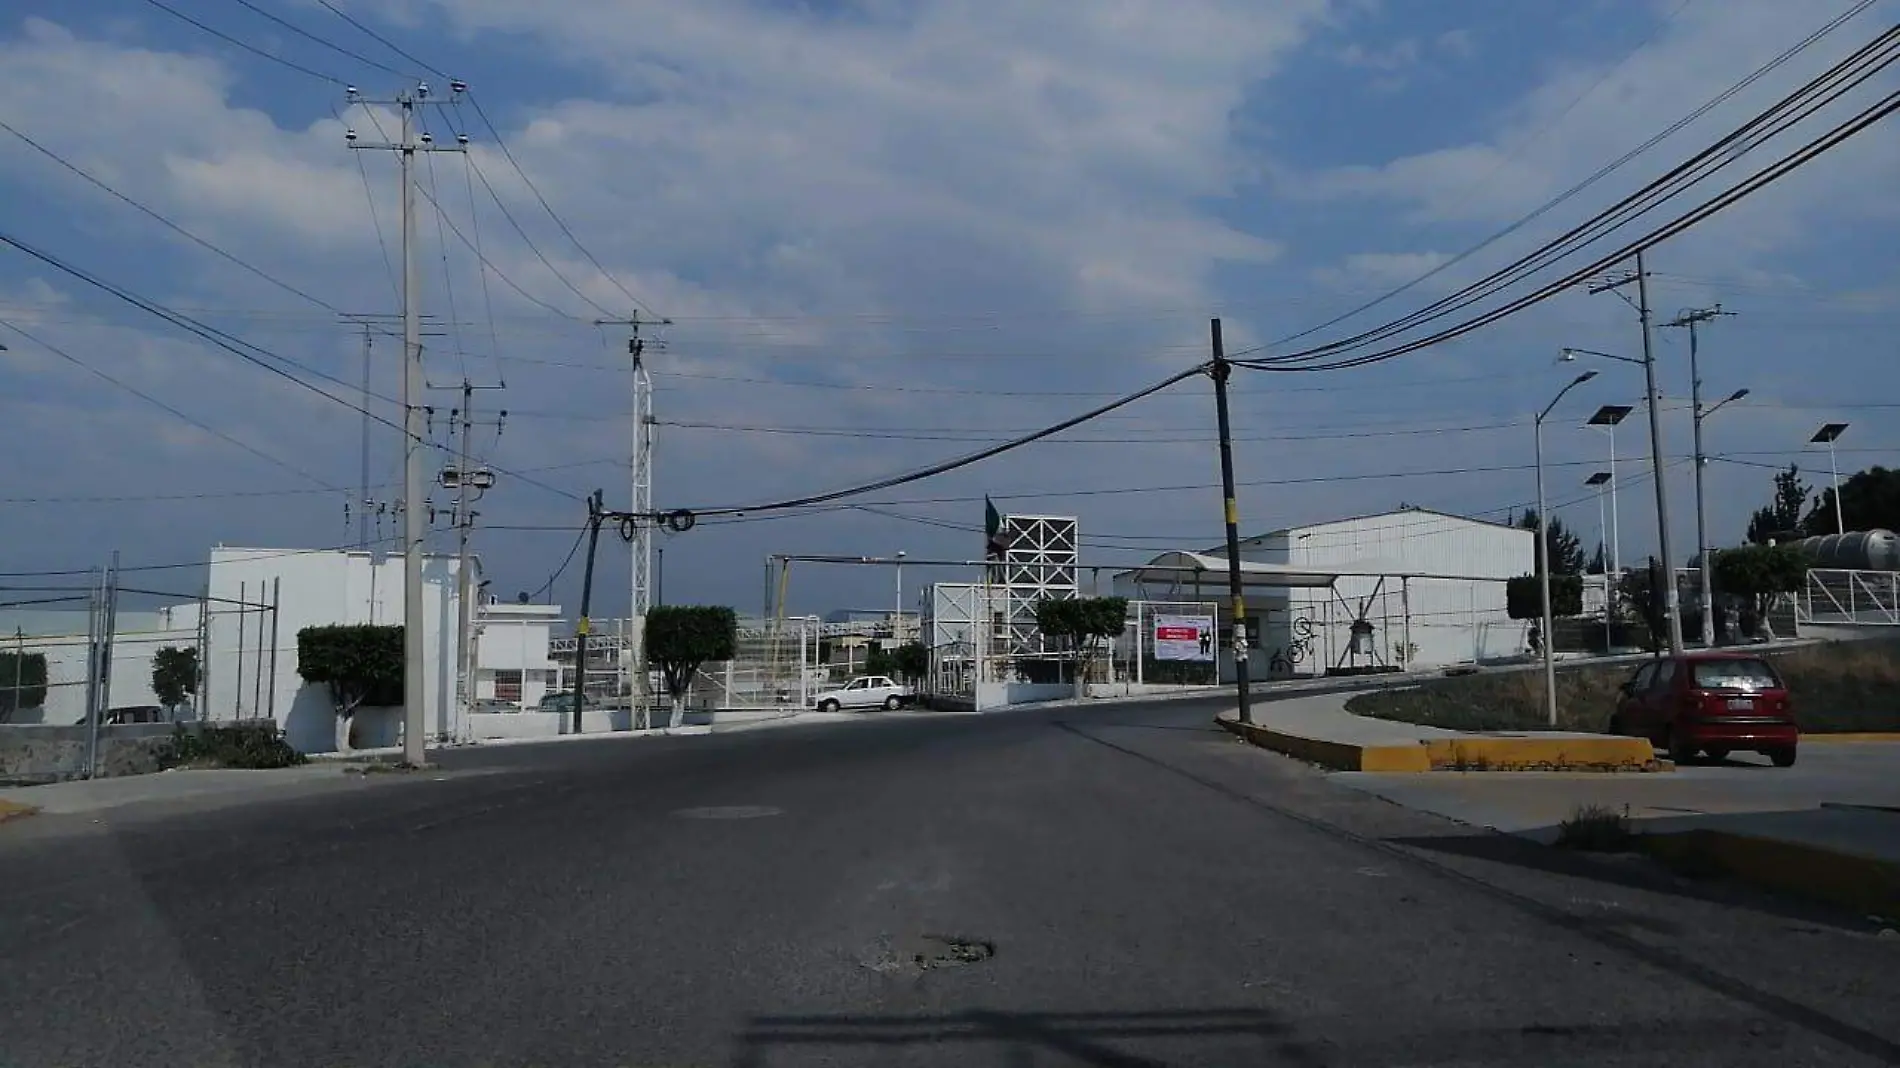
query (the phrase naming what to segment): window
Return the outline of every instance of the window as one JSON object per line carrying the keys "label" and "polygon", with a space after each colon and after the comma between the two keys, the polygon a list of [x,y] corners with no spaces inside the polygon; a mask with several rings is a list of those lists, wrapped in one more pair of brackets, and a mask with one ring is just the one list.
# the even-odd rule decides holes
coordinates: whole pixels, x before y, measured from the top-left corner
{"label": "window", "polygon": [[1667,660],[1658,664],[1651,688],[1658,690],[1667,689],[1672,685],[1677,673],[1677,663],[1672,660]]}
{"label": "window", "polygon": [[1708,660],[1695,662],[1693,677],[1696,689],[1735,690],[1751,692],[1781,688],[1781,683],[1774,671],[1765,661],[1758,659],[1739,659],[1735,660]]}
{"label": "window", "polygon": [[1633,693],[1640,693],[1648,689],[1656,671],[1654,663],[1645,665],[1636,672],[1627,684],[1629,689]]}
{"label": "window", "polygon": [[523,672],[519,670],[496,670],[494,679],[495,700],[509,702],[520,702],[522,695]]}

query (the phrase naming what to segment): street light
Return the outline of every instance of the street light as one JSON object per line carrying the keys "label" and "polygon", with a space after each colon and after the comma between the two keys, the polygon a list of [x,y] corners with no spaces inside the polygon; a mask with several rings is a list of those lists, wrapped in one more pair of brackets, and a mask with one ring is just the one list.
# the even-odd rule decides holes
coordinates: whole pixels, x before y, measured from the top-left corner
{"label": "street light", "polygon": [[1837,534],[1844,535],[1845,531],[1835,451],[1835,442],[1848,426],[1848,423],[1826,423],[1810,438],[1810,443],[1823,443],[1828,446],[1833,497],[1837,523]]}
{"label": "street light", "polygon": [[896,611],[893,617],[892,631],[893,637],[893,647],[903,644],[901,631],[903,619],[903,561],[907,554],[901,550],[895,553],[896,591]]}
{"label": "street light", "polygon": [[1597,376],[1598,372],[1591,370],[1582,373],[1565,386],[1534,419],[1536,479],[1538,519],[1536,558],[1540,575],[1542,622],[1542,651],[1549,723],[1553,728],[1557,723],[1557,705],[1554,680],[1554,662],[1552,650],[1552,616],[1548,527],[1549,523],[1544,490],[1542,436],[1543,421],[1569,391]]}
{"label": "street light", "polygon": [[1650,342],[1648,319],[1645,311],[1643,337],[1644,357],[1640,359],[1594,350],[1566,347],[1561,350],[1560,358],[1567,362],[1579,355],[1587,355],[1643,366],[1645,373],[1645,392],[1648,414],[1652,475],[1655,487],[1659,550],[1668,567],[1664,591],[1671,653],[1678,656],[1683,652],[1679,597],[1673,561],[1673,543],[1670,530],[1667,483],[1664,472],[1660,417],[1660,396],[1656,382],[1656,365]]}
{"label": "street light", "polygon": [[[1606,484],[1613,486],[1614,471],[1600,471],[1592,474],[1585,482],[1585,486],[1596,488],[1599,507],[1599,555],[1603,554],[1608,543],[1605,522],[1604,502],[1605,494],[1603,488]],[[1604,571],[1604,613],[1605,654],[1609,653],[1613,646],[1613,592],[1610,579],[1610,569],[1606,559]]]}
{"label": "street light", "polygon": [[1699,403],[1699,379],[1693,417],[1694,460],[1697,525],[1701,641],[1705,648],[1713,648],[1716,640],[1714,622],[1712,552],[1707,533],[1703,470],[1707,462],[1704,452],[1702,427],[1704,420],[1725,405],[1745,398],[1750,390],[1740,389],[1705,410]]}
{"label": "street light", "polygon": [[[1620,519],[1618,507],[1618,484],[1615,477],[1616,465],[1615,432],[1617,426],[1635,409],[1628,405],[1604,405],[1599,408],[1585,424],[1604,431],[1608,439],[1609,465],[1610,566],[1606,571],[1606,604],[1613,613],[1616,603],[1611,595],[1613,583],[1620,582],[1621,573],[1620,558]],[[1611,648],[1606,643],[1606,652]]]}

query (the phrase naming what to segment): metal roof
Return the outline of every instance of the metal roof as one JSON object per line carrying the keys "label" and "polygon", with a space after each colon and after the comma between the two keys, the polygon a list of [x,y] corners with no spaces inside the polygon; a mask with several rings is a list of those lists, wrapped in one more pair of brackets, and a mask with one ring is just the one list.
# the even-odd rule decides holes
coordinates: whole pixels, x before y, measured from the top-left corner
{"label": "metal roof", "polygon": [[[1174,585],[1194,581],[1201,575],[1213,576],[1200,582],[1218,591],[1227,580],[1229,567],[1227,557],[1186,551],[1171,551],[1160,555],[1141,567],[1117,573],[1114,578],[1118,580],[1126,579],[1139,585],[1162,584]],[[1243,588],[1327,588],[1332,586],[1340,575],[1336,572],[1312,570],[1285,565],[1243,560],[1240,565]]]}

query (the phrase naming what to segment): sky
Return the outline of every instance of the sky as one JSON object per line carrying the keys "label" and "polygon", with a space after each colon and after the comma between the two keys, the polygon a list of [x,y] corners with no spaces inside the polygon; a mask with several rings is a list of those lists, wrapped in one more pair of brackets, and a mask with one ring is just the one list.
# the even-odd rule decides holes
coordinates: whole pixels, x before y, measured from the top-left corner
{"label": "sky", "polygon": [[[905,594],[969,572],[918,563],[980,556],[985,494],[1005,513],[1079,516],[1085,568],[1114,569],[1221,539],[1212,383],[1202,374],[1063,434],[959,470],[806,512],[754,508],[901,474],[1076,415],[1207,361],[1214,317],[1230,352],[1274,356],[1383,325],[1515,260],[1685,160],[1896,22],[1896,0],[1874,3],[1555,208],[1525,216],[1693,113],[1856,4],[1846,0],[1446,0],[1129,0],[1087,5],[956,0],[576,0],[532,6],[505,0],[13,0],[0,24],[0,231],[80,274],[0,244],[0,405],[6,428],[4,573],[87,570],[117,553],[154,588],[194,592],[212,544],[310,549],[355,544],[367,408],[371,500],[400,497],[399,378],[399,193],[394,96],[429,84],[418,125],[442,151],[419,155],[416,242],[431,442],[444,447],[463,381],[475,385],[473,455],[496,470],[474,537],[494,594],[579,603],[585,494],[629,507],[631,378],[623,319],[638,317],[656,393],[655,506],[730,511],[659,539],[662,600],[759,609],[768,554],[906,555]],[[1578,287],[1451,341],[1356,369],[1234,374],[1233,435],[1242,536],[1409,504],[1499,520],[1535,500],[1532,416],[1584,369],[1601,373],[1565,397],[1544,424],[1547,496],[1594,549],[1600,509],[1584,478],[1607,465],[1609,440],[1581,424],[1598,405],[1642,400],[1641,368],[1596,356],[1558,362],[1565,346],[1636,357],[1643,342],[1632,287],[1592,295]],[[1805,442],[1823,421],[1843,421],[1841,472],[1899,463],[1900,144],[1891,119],[1646,254],[1655,323],[1718,302],[1727,313],[1698,330],[1706,400],[1751,391],[1705,422],[1710,541],[1733,544],[1788,462],[1826,484],[1828,457]],[[1477,310],[1576,270],[1733,184],[1897,88],[1889,70],[1675,200]],[[1653,330],[1676,555],[1695,547],[1687,330]],[[1619,540],[1626,562],[1655,550],[1655,501],[1641,412],[1617,432]],[[787,591],[790,611],[887,607],[897,595],[890,568],[797,565]],[[625,613],[629,553],[610,527],[597,556],[594,616]],[[156,306],[223,333],[234,352],[152,314]]]}

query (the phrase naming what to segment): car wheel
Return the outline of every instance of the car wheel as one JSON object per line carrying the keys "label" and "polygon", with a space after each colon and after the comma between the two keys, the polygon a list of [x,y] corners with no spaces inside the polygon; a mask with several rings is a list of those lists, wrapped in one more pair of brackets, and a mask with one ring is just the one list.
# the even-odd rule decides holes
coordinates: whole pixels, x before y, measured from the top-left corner
{"label": "car wheel", "polygon": [[1797,749],[1791,746],[1770,750],[1769,756],[1774,765],[1782,768],[1791,767],[1796,763]]}
{"label": "car wheel", "polygon": [[1676,764],[1681,765],[1691,763],[1696,757],[1698,750],[1696,746],[1685,741],[1672,729],[1668,739],[1667,751],[1670,759]]}
{"label": "car wheel", "polygon": [[894,711],[899,709],[901,705],[901,700],[897,696],[893,695],[887,697],[883,703],[883,708],[887,711]]}
{"label": "car wheel", "polygon": [[827,699],[819,704],[818,711],[829,713],[834,713],[839,711],[841,707],[840,703],[834,699]]}

